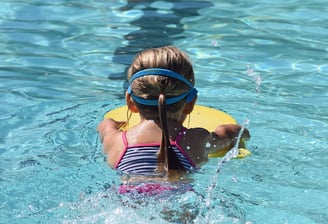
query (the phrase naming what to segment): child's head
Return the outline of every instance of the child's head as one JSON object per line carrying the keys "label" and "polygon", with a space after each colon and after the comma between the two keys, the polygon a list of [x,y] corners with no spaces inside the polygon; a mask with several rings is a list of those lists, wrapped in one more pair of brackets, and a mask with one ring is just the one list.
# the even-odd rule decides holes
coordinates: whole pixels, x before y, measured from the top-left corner
{"label": "child's head", "polygon": [[154,119],[158,118],[157,101],[161,93],[165,96],[167,103],[167,117],[173,119],[180,120],[182,112],[186,103],[195,100],[197,91],[193,86],[195,82],[193,68],[186,54],[175,47],[171,46],[165,46],[167,47],[151,48],[139,53],[134,59],[128,71],[127,79],[131,82],[128,91],[135,103],[142,117],[149,119]]}

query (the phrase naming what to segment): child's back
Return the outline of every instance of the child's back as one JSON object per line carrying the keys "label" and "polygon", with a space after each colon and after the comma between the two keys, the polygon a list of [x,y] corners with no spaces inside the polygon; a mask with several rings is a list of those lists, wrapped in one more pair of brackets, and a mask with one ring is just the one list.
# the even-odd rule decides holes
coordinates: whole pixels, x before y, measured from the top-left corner
{"label": "child's back", "polygon": [[[126,101],[129,111],[140,115],[140,123],[125,132],[119,130],[123,123],[111,119],[107,119],[101,122],[98,128],[105,152],[108,156],[108,163],[114,168],[130,174],[152,175],[169,177],[177,173],[183,173],[197,169],[208,159],[208,153],[213,153],[233,145],[240,129],[240,125],[221,125],[212,133],[202,128],[196,128],[190,129],[183,127],[182,123],[192,111],[197,98],[197,91],[194,87],[195,80],[192,66],[186,55],[176,47],[163,47],[145,50],[136,56],[128,72],[129,87],[126,93]],[[247,129],[243,137],[249,138]]]}

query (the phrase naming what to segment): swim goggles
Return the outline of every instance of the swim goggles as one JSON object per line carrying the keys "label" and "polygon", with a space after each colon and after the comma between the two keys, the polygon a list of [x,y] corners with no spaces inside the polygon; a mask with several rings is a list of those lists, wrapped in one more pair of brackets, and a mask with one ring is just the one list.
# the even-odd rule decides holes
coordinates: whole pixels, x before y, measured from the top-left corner
{"label": "swim goggles", "polygon": [[129,81],[129,86],[127,90],[128,92],[132,97],[135,102],[143,105],[152,106],[157,106],[158,104],[158,100],[146,99],[136,96],[132,93],[132,88],[131,86],[133,81],[138,78],[145,76],[152,75],[158,75],[177,79],[183,82],[190,87],[190,89],[181,95],[166,99],[166,103],[167,105],[176,103],[180,101],[185,98],[186,98],[186,102],[191,102],[196,96],[198,91],[197,90],[188,80],[181,75],[172,71],[167,69],[157,68],[152,68],[150,69],[145,69],[138,72],[133,75]]}

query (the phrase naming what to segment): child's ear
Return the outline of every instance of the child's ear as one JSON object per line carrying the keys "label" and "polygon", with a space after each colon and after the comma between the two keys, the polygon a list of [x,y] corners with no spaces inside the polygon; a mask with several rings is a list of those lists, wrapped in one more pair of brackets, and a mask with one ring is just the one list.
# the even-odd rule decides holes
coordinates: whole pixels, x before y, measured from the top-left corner
{"label": "child's ear", "polygon": [[129,110],[134,113],[138,113],[139,111],[136,105],[131,96],[127,91],[125,95],[126,101],[126,103]]}
{"label": "child's ear", "polygon": [[184,113],[187,115],[191,113],[193,111],[197,98],[197,96],[195,96],[195,98],[190,102],[186,104],[184,109],[183,112]]}

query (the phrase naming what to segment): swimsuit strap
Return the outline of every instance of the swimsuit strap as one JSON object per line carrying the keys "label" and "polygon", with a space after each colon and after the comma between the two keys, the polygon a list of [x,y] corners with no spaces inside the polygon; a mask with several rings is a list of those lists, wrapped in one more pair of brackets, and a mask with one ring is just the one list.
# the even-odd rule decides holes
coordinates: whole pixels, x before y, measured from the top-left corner
{"label": "swimsuit strap", "polygon": [[125,148],[128,148],[128,143],[127,136],[126,135],[127,131],[124,131],[122,134],[122,138]]}
{"label": "swimsuit strap", "polygon": [[180,146],[180,141],[186,133],[187,129],[188,130],[186,127],[182,127],[178,133],[178,134],[175,139],[174,144],[176,147],[184,157],[186,161],[187,160],[188,161],[191,166],[191,167],[196,168],[197,166],[186,152],[185,149]]}
{"label": "swimsuit strap", "polygon": [[153,75],[157,75],[164,76],[177,79],[183,82],[190,87],[190,89],[184,93],[178,96],[169,98],[166,99],[166,103],[167,105],[176,103],[187,97],[186,102],[190,102],[194,99],[198,92],[196,88],[194,88],[193,84],[185,78],[182,75],[167,69],[157,68],[152,68],[150,69],[145,69],[140,71],[136,73],[130,78],[129,82],[129,86],[127,90],[129,94],[131,94],[132,97],[134,101],[140,104],[150,106],[157,106],[158,104],[158,100],[145,99],[134,95],[132,91],[132,82],[136,79],[144,76]]}
{"label": "swimsuit strap", "polygon": [[126,135],[127,132],[125,131],[123,132],[122,133],[122,138],[124,145],[124,147],[118,159],[114,165],[114,166],[112,167],[117,168],[125,153],[128,147],[128,143]]}
{"label": "swimsuit strap", "polygon": [[188,128],[182,127],[180,131],[179,130],[178,134],[175,139],[175,144],[178,145],[180,144],[178,144],[181,139],[185,133],[187,129]]}

